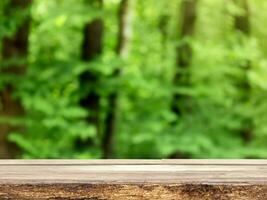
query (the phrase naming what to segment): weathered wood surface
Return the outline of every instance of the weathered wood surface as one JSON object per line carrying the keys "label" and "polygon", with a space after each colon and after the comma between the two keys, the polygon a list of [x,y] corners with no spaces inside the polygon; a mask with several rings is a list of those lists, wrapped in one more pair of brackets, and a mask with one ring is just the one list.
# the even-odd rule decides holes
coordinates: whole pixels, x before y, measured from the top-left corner
{"label": "weathered wood surface", "polygon": [[0,160],[0,199],[61,199],[106,200],[125,200],[129,199],[134,200],[140,199],[153,200],[161,199],[176,200],[267,200],[267,160]]}

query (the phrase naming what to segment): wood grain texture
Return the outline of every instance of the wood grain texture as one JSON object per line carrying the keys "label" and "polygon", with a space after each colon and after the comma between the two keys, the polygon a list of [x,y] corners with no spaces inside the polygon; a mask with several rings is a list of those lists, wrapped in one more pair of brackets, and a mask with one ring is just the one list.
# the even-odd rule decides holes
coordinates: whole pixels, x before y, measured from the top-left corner
{"label": "wood grain texture", "polygon": [[83,199],[100,200],[151,199],[186,200],[206,199],[209,200],[234,200],[238,199],[245,200],[267,200],[267,160],[0,160],[0,199]]}

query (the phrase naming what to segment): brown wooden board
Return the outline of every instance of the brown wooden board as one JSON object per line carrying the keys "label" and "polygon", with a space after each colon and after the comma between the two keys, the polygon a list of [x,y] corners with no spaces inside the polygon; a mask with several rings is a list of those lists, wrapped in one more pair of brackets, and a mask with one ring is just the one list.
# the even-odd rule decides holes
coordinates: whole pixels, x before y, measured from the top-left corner
{"label": "brown wooden board", "polygon": [[191,200],[201,199],[214,200],[234,200],[238,199],[245,200],[267,200],[267,160],[0,160],[0,199],[75,199],[108,200],[146,199]]}

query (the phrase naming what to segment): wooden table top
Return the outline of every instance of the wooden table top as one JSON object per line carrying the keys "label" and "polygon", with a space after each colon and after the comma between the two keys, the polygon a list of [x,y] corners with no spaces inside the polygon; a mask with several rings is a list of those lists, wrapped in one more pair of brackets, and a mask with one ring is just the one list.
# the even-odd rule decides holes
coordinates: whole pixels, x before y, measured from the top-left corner
{"label": "wooden table top", "polygon": [[160,184],[164,183],[173,184],[189,184],[193,183],[208,184],[236,184],[240,185],[253,184],[267,184],[267,160],[0,160],[0,183],[16,184],[21,183],[29,184],[32,183],[92,183],[96,184],[100,183],[121,184],[130,183],[139,184]]}
{"label": "wooden table top", "polygon": [[267,160],[0,160],[0,199],[31,200],[67,200],[154,200],[240,200],[267,200]]}

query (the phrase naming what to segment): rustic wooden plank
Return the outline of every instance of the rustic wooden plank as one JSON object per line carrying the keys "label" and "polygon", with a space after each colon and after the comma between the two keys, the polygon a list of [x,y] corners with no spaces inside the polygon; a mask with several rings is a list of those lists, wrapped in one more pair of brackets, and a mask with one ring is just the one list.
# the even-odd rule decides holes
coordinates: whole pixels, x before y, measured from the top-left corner
{"label": "rustic wooden plank", "polygon": [[155,199],[186,200],[205,199],[209,200],[235,199],[250,200],[267,199],[267,160],[0,160],[0,199],[96,199],[116,199],[120,200],[129,199]]}
{"label": "rustic wooden plank", "polygon": [[130,159],[102,160],[96,159],[85,160],[81,159],[77,160],[63,159],[37,159],[31,160],[13,159],[7,160],[9,159],[0,159],[0,165],[4,165],[13,164],[19,165],[23,164],[30,165],[50,165],[54,164],[59,165],[63,164],[64,165],[69,165],[67,164],[74,165],[83,164],[88,165],[86,164],[95,165],[121,164],[134,165],[141,165],[145,164],[148,165],[152,164],[152,165],[156,164],[165,165],[175,164],[179,165],[181,164],[188,165],[186,164],[193,165],[215,165],[213,164],[220,165],[242,165],[246,164],[251,165],[265,165],[267,164],[267,160],[265,159],[192,159],[161,159],[157,160],[151,159],[137,159],[139,160],[134,159]]}

